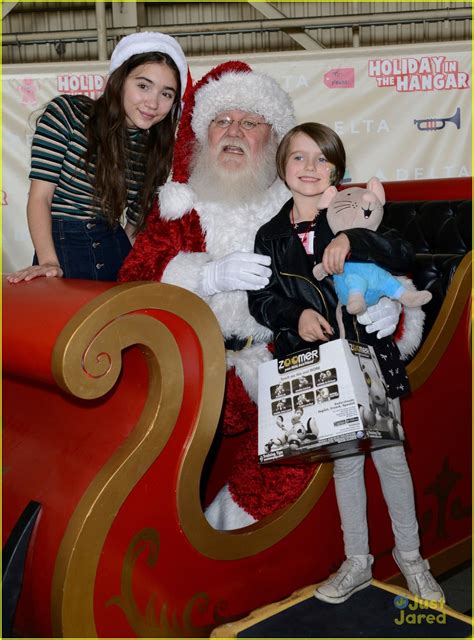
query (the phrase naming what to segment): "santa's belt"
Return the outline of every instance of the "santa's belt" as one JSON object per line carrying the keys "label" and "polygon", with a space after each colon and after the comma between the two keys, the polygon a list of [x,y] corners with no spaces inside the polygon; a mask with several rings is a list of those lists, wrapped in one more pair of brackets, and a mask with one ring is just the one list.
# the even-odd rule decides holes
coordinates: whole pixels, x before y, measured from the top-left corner
{"label": "santa's belt", "polygon": [[253,342],[253,337],[251,336],[244,338],[234,335],[225,338],[225,349],[232,351],[241,351],[251,346]]}

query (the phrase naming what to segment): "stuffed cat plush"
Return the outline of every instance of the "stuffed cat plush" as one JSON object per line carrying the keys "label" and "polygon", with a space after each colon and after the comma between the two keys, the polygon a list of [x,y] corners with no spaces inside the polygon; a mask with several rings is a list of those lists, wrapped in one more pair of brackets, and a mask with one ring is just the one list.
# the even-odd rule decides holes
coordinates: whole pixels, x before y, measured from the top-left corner
{"label": "stuffed cat plush", "polygon": [[[376,304],[383,295],[399,301],[408,307],[416,307],[427,303],[433,297],[429,291],[410,291],[396,278],[384,269],[373,263],[348,262],[345,263],[343,274],[333,274],[336,292],[340,301],[351,315],[364,312],[367,306]],[[382,219],[385,196],[383,186],[377,178],[372,178],[368,183],[366,188],[352,187],[339,191],[333,186],[328,188],[321,197],[319,209],[327,208],[327,219],[329,226],[334,234],[352,228],[364,228],[376,231]],[[314,267],[313,274],[317,280],[321,280],[328,275],[320,263]]]}

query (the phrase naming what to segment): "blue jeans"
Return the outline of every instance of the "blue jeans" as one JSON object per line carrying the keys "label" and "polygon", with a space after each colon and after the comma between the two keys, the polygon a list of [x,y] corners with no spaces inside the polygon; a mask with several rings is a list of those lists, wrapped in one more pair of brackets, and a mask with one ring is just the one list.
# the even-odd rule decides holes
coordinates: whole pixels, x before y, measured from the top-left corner
{"label": "blue jeans", "polygon": [[[119,269],[131,248],[131,244],[123,228],[119,225],[114,229],[105,221],[99,219],[83,220],[72,218],[63,219],[52,217],[52,236],[58,259],[65,278],[85,279],[107,281],[116,281]],[[36,253],[32,264],[38,264]]]}

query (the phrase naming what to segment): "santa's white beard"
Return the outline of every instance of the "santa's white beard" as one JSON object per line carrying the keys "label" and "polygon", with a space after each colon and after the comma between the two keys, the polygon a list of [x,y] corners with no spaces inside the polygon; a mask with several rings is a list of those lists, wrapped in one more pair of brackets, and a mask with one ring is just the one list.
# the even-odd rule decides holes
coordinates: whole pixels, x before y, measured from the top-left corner
{"label": "santa's white beard", "polygon": [[[217,154],[211,154],[207,142],[197,148],[193,162],[189,183],[199,200],[223,203],[230,205],[240,205],[250,202],[254,202],[263,197],[276,178],[276,166],[275,162],[277,143],[272,137],[262,152],[253,158],[245,141],[231,144],[240,144],[248,161],[240,167],[232,162],[221,163],[217,158]],[[218,151],[230,141],[224,140],[219,143]]]}

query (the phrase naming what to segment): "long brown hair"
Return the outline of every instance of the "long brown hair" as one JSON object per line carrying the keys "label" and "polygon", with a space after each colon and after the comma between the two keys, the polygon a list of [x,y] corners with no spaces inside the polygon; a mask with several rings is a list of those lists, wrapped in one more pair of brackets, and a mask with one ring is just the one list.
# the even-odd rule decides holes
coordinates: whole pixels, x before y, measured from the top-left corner
{"label": "long brown hair", "polygon": [[[87,150],[84,156],[85,168],[94,188],[95,198],[104,216],[113,227],[119,222],[126,204],[127,136],[126,117],[123,105],[123,87],[126,79],[133,69],[148,62],[154,62],[165,64],[173,70],[177,83],[177,90],[172,108],[164,119],[143,133],[145,142],[144,157],[144,180],[140,190],[139,211],[139,219],[136,227],[139,232],[145,225],[146,215],[150,211],[157,188],[165,183],[170,173],[176,132],[181,110],[181,97],[180,76],[177,66],[168,54],[152,52],[132,56],[111,74],[101,97],[91,103],[89,120],[86,126]],[[89,168],[91,163],[95,163],[95,175],[90,175]]]}

